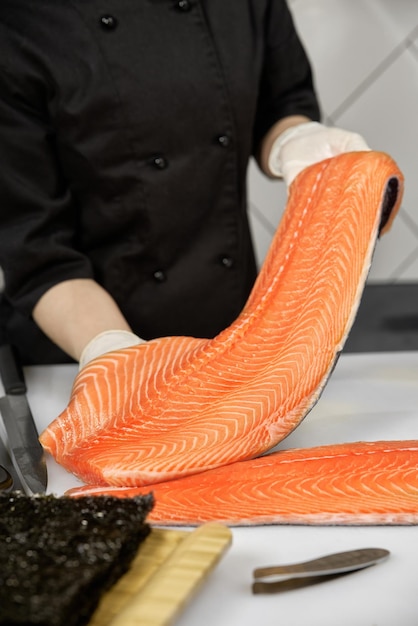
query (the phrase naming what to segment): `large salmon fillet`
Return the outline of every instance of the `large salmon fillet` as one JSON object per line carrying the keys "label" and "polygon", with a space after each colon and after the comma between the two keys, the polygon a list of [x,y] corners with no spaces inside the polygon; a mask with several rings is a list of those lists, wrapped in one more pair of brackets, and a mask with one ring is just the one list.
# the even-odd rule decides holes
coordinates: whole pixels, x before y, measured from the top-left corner
{"label": "large salmon fillet", "polygon": [[211,340],[182,337],[160,338],[132,348],[110,353],[91,362],[77,375],[68,407],[41,435],[42,444],[63,466],[87,483],[122,486],[140,486],[172,479],[258,456],[273,447],[296,427],[316,402],[329,376],[355,317],[378,235],[389,227],[400,205],[403,181],[401,172],[389,155],[376,152],[346,153],[311,166],[300,173],[291,186],[287,206],[253,290],[243,311],[233,324]]}
{"label": "large salmon fillet", "polygon": [[[231,525],[288,524],[345,525],[418,524],[418,441],[384,441],[379,442],[360,442],[287,450],[217,468],[206,472],[154,485],[152,489],[155,500],[155,506],[149,517],[150,521],[159,525],[198,525],[212,520]],[[146,494],[151,488],[86,487],[70,489],[69,496],[106,494],[123,498]]]}

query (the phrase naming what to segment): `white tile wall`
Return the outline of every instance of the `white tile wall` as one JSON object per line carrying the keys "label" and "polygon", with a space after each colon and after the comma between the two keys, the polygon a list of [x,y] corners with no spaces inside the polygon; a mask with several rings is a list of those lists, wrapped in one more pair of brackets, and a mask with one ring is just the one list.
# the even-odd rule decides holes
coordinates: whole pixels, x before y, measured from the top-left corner
{"label": "white tile wall", "polygon": [[[362,133],[372,148],[388,152],[398,163],[405,176],[405,193],[402,207],[391,231],[378,242],[368,282],[393,282],[418,281],[418,0],[288,0],[299,32],[311,59],[325,122]],[[267,180],[252,162],[249,169],[250,212],[259,263],[263,260],[286,201],[286,194],[283,183]]]}

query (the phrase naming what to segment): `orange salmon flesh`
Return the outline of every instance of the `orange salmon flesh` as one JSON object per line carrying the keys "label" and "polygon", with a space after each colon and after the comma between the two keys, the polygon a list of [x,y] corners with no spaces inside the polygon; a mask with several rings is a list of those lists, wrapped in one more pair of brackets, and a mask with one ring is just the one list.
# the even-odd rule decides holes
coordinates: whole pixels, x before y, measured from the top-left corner
{"label": "orange salmon flesh", "polygon": [[[160,525],[197,525],[210,521],[216,521],[230,525],[291,524],[328,525],[418,524],[418,441],[383,441],[366,443],[360,442],[281,451],[252,460],[240,462],[184,478],[154,485],[152,489],[155,500],[155,509],[150,513],[149,520]],[[89,486],[69,490],[70,496],[106,494],[123,498],[149,493],[150,488],[96,488]]]}
{"label": "orange salmon flesh", "polygon": [[167,337],[153,340],[134,347],[109,353],[89,363],[76,377],[69,405],[41,435],[41,442],[57,461],[87,484],[120,487],[142,487],[197,474],[257,457],[274,447],[297,427],[317,401],[329,377],[355,318],[378,237],[389,229],[399,208],[403,189],[403,177],[395,162],[386,154],[372,151],[342,154],[304,169],[291,185],[287,205],[262,268],[246,305],[239,317],[215,338]]}

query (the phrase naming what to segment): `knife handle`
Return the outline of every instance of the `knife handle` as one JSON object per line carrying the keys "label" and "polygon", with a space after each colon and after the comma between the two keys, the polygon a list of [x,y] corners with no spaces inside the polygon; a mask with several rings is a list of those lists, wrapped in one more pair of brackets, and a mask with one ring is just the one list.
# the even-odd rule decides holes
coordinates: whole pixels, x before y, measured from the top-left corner
{"label": "knife handle", "polygon": [[5,392],[7,394],[14,395],[26,393],[27,389],[22,368],[15,348],[8,344],[0,346],[0,374]]}

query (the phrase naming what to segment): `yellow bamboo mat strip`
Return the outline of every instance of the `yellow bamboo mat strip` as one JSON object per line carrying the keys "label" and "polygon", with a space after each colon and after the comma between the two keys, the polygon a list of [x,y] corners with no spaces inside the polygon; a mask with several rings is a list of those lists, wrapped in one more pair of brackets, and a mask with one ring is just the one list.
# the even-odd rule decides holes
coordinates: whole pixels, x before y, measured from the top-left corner
{"label": "yellow bamboo mat strip", "polygon": [[191,532],[160,529],[154,529],[141,547],[130,569],[104,597],[90,622],[90,626],[168,626],[181,611],[191,596],[214,567],[232,541],[231,531],[225,526],[215,523],[208,523]]}

